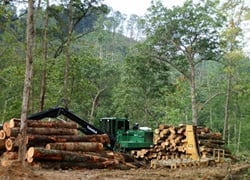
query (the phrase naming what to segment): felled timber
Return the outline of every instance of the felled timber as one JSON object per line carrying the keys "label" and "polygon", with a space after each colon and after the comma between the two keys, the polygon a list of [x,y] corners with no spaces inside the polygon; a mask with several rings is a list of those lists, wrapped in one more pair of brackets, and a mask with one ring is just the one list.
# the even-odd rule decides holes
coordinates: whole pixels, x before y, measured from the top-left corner
{"label": "felled timber", "polygon": [[9,122],[4,122],[3,125],[3,129],[6,134],[6,131],[9,131],[10,127],[9,126]]}
{"label": "felled timber", "polygon": [[32,163],[32,162],[37,160],[44,161],[50,161],[69,162],[80,162],[88,164],[106,162],[114,162],[114,160],[107,158],[106,158],[99,156],[94,155],[90,155],[86,153],[80,153],[68,151],[58,150],[48,150],[44,148],[30,147],[27,152],[26,154],[27,160],[28,163]]}
{"label": "felled timber", "polygon": [[[26,120],[27,126],[28,127],[45,128],[64,128],[73,129],[77,129],[77,124],[73,122],[57,121],[50,121],[34,120]],[[16,127],[20,127],[21,121],[20,119],[14,118],[9,121],[9,127],[12,128]]]}
{"label": "felled timber", "polygon": [[[154,146],[153,148],[147,149],[135,150],[131,152],[134,158],[139,159],[150,160],[154,159],[161,160],[184,158],[189,157],[186,153],[187,146],[186,131],[186,126],[184,125],[174,126],[161,124],[158,128],[154,130],[153,142]],[[223,149],[227,156],[230,153],[223,147],[224,143],[222,138],[221,133],[213,132],[207,127],[196,127],[196,133],[198,141],[198,146],[203,158],[212,157],[213,155],[213,149]]]}
{"label": "felled timber", "polygon": [[20,129],[18,128],[11,128],[9,127],[6,129],[5,130],[6,137],[16,137],[20,131]]}
{"label": "felled timber", "polygon": [[5,140],[0,140],[0,150],[5,150]]}
{"label": "felled timber", "polygon": [[17,138],[11,137],[7,139],[6,139],[5,143],[5,147],[7,151],[17,151],[19,144],[19,142]]}
{"label": "felled timber", "polygon": [[200,145],[203,145],[214,148],[219,148],[217,147],[225,144],[225,141],[224,140],[220,140],[214,139],[215,140],[211,139],[200,139],[199,142]]}
{"label": "felled timber", "polygon": [[0,130],[0,140],[4,140],[6,137],[6,132],[5,134],[4,130]]}
{"label": "felled timber", "polygon": [[50,143],[46,145],[45,149],[49,150],[53,149],[58,150],[73,151],[90,152],[98,152],[103,150],[103,145],[102,143],[92,142],[67,142],[63,143]]}
{"label": "felled timber", "polygon": [[4,152],[2,156],[3,156],[3,159],[10,160],[14,160],[18,159],[18,152]]}
{"label": "felled timber", "polygon": [[[27,129],[27,133],[30,134],[47,135],[77,135],[78,132],[77,129],[58,128],[42,128],[28,127]],[[9,131],[6,131],[6,135],[9,137],[13,137],[17,136],[18,132],[19,132],[19,128],[9,128]]]}
{"label": "felled timber", "polygon": [[222,134],[220,133],[209,133],[205,134],[199,134],[197,135],[198,139],[210,139],[217,140],[215,139],[220,140],[222,139]]}
{"label": "felled timber", "polygon": [[27,140],[26,144],[27,144],[30,146],[35,146],[38,144],[43,144],[45,145],[49,143],[61,142],[97,142],[101,143],[105,145],[110,143],[110,140],[108,135],[107,134],[89,135],[80,135],[76,136],[64,135],[55,136],[49,135],[50,136],[44,135],[40,135],[28,134],[27,136]]}
{"label": "felled timber", "polygon": [[134,151],[132,151],[132,154],[135,158],[140,159],[144,159],[148,160],[155,159],[167,159],[174,156],[180,156],[185,153],[185,148],[186,140],[185,142],[186,134],[185,136],[186,126],[182,125],[176,127],[171,125],[168,125],[160,124],[158,128],[154,130],[154,131],[153,141],[154,147],[150,149],[145,149]]}

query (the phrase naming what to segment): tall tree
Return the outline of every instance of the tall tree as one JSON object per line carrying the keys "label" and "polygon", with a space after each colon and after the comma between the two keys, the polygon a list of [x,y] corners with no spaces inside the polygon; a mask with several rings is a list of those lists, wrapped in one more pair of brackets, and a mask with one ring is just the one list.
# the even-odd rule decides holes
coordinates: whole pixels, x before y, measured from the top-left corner
{"label": "tall tree", "polygon": [[240,24],[242,21],[243,16],[245,7],[244,0],[234,1],[235,0],[231,1],[228,1],[223,4],[223,9],[227,15],[228,19],[228,25],[223,37],[226,39],[226,47],[225,47],[227,51],[226,55],[224,57],[225,68],[226,78],[226,96],[225,101],[224,116],[224,120],[223,137],[229,145],[229,122],[230,116],[232,113],[232,100],[233,92],[234,76],[237,64],[237,61],[242,60],[241,49],[239,42],[239,38],[241,34]]}
{"label": "tall tree", "polygon": [[44,20],[44,25],[43,42],[43,55],[42,72],[41,80],[40,97],[40,111],[42,111],[44,107],[45,99],[46,89],[47,73],[47,69],[48,51],[48,23],[49,19],[48,14],[49,4],[49,0],[46,0],[46,6]]}
{"label": "tall tree", "polygon": [[174,68],[188,80],[190,87],[190,94],[192,109],[192,121],[194,125],[198,124],[199,99],[196,84],[196,66],[203,61],[212,60],[217,60],[221,57],[219,33],[219,29],[223,23],[224,18],[217,9],[218,1],[208,0],[196,3],[191,0],[187,0],[182,7],[175,7],[172,9],[165,8],[162,3],[158,1],[152,4],[149,13],[147,34],[155,54],[155,58],[162,63],[166,63]]}
{"label": "tall tree", "polygon": [[24,166],[25,162],[26,144],[27,122],[26,124],[29,105],[29,101],[32,78],[33,70],[33,48],[34,30],[33,11],[34,6],[34,2],[33,0],[29,0],[28,3],[28,9],[27,22],[26,27],[27,25],[26,32],[26,44],[27,42],[26,51],[26,67],[24,84],[23,95],[22,107],[21,118],[21,124],[20,128],[21,138],[21,143],[19,149],[19,159],[22,163]]}
{"label": "tall tree", "polygon": [[[80,38],[90,32],[95,30],[93,22],[98,14],[103,13],[107,13],[107,6],[100,4],[101,0],[92,0],[76,1],[70,0],[67,4],[57,7],[53,7],[55,8],[53,12],[57,13],[53,14],[55,18],[61,27],[60,31],[63,30],[60,35],[61,43],[58,47],[54,56],[55,57],[59,56],[61,52],[65,49],[65,58],[64,81],[64,88],[63,86],[64,91],[63,93],[64,105],[67,109],[70,99],[69,88],[69,75],[71,60],[71,47],[72,41]],[[81,22],[85,20],[88,16],[94,17],[90,23],[86,23],[86,26],[81,29]],[[79,32],[74,34],[78,27]],[[63,13],[60,12],[61,9],[63,9]]]}

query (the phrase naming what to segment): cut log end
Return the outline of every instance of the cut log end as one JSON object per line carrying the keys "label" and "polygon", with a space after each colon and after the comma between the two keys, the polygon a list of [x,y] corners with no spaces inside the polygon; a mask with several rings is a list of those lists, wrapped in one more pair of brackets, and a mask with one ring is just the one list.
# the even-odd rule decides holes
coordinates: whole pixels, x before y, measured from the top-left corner
{"label": "cut log end", "polygon": [[4,130],[0,130],[0,140],[4,140],[6,137],[6,132],[5,134]]}

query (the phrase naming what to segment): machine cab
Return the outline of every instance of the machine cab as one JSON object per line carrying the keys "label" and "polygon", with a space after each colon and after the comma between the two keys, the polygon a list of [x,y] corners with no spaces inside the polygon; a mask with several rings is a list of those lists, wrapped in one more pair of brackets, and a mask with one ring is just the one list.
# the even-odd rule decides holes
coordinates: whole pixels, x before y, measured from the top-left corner
{"label": "machine cab", "polygon": [[105,117],[100,119],[100,128],[101,130],[109,135],[111,139],[111,141],[113,140],[115,141],[118,131],[124,133],[129,130],[129,120],[126,118],[109,117]]}

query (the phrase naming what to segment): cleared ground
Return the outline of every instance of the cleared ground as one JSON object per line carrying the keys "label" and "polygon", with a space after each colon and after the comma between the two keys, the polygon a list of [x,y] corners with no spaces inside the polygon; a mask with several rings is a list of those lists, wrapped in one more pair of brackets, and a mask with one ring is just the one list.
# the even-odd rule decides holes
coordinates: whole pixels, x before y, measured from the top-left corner
{"label": "cleared ground", "polygon": [[147,179],[152,180],[180,179],[191,180],[197,180],[232,179],[239,180],[241,179],[246,180],[250,179],[250,163],[239,163],[232,165],[226,163],[218,165],[214,167],[196,168],[188,167],[180,169],[172,170],[165,168],[149,169],[151,168],[143,168],[126,170],[106,169],[96,169],[88,170],[90,169],[72,170],[62,170],[42,169],[31,167],[22,168],[19,163],[15,163],[8,167],[0,167],[0,180],[31,180],[35,179],[40,180],[88,180],[94,180],[98,179],[103,180],[107,179],[116,180],[143,180]]}

